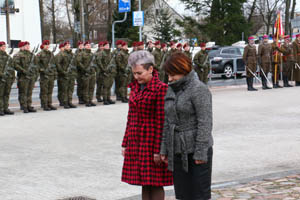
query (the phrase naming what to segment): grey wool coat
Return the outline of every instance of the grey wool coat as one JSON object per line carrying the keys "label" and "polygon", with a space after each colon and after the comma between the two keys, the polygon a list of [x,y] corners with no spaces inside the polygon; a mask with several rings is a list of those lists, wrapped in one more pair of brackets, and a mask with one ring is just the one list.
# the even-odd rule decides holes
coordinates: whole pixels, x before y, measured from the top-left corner
{"label": "grey wool coat", "polygon": [[209,148],[213,146],[212,127],[212,99],[211,94],[206,85],[200,82],[194,71],[191,72],[179,80],[174,82],[170,83],[165,98],[165,119],[162,137],[160,154],[168,156],[168,169],[172,171],[174,170],[174,166],[173,162],[175,154],[180,154],[183,162],[183,169],[188,173],[188,154],[193,154],[193,159],[198,160],[207,161],[207,153]]}

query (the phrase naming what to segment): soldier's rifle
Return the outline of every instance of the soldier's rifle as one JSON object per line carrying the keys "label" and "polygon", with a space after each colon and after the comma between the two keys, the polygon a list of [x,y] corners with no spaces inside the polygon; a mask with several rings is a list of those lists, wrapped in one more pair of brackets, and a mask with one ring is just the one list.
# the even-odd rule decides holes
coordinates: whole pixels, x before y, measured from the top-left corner
{"label": "soldier's rifle", "polygon": [[[113,68],[116,67],[116,64],[113,62],[117,54],[116,52],[115,55],[114,53],[108,64],[107,70],[110,74],[111,73]],[[104,76],[106,73],[105,71]],[[106,76],[108,76],[107,74]]]}
{"label": "soldier's rifle", "polygon": [[54,57],[54,53],[57,49],[57,45],[58,47],[57,43],[56,45],[51,52],[52,52],[51,57],[49,60],[48,66],[46,70],[45,69],[45,74],[47,78],[47,74],[51,72],[51,71],[56,69],[56,66],[53,62]]}
{"label": "soldier's rifle", "polygon": [[29,66],[28,70],[26,74],[26,78],[28,79],[32,79],[35,73],[37,73],[37,67],[34,63],[35,53],[39,52],[38,51],[39,43],[36,48],[35,46],[34,48],[31,53],[32,53]]}
{"label": "soldier's rifle", "polygon": [[72,75],[72,72],[76,70],[77,69],[76,66],[73,65],[73,62],[76,56],[77,55],[73,54],[67,69],[67,73],[68,75]]}
{"label": "soldier's rifle", "polygon": [[6,82],[6,79],[11,77],[11,72],[14,72],[14,70],[10,65],[9,67],[9,63],[11,60],[11,55],[13,54],[14,48],[12,48],[9,53],[8,56],[9,54],[9,56],[6,62],[4,70],[3,77],[1,79],[2,82]]}
{"label": "soldier's rifle", "polygon": [[89,76],[89,73],[91,73],[93,69],[97,70],[97,67],[94,63],[95,57],[96,59],[95,53],[94,55],[93,53],[92,58],[89,64],[85,74],[87,76]]}

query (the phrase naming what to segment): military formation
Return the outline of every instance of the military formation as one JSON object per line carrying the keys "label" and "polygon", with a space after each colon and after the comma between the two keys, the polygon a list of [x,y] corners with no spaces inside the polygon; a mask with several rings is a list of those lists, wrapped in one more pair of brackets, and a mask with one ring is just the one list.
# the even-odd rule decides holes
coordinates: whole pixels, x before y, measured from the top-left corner
{"label": "military formation", "polygon": [[[108,41],[99,42],[97,51],[94,54],[91,49],[91,43],[88,41],[84,42],[78,42],[76,51],[74,53],[68,41],[61,43],[50,50],[50,42],[46,39],[40,46],[31,50],[30,43],[26,41],[22,41],[18,43],[19,51],[12,56],[13,50],[8,53],[6,51],[7,47],[5,42],[0,42],[0,116],[15,114],[9,108],[9,99],[12,86],[16,79],[18,91],[18,98],[21,110],[25,113],[32,113],[37,111],[32,104],[32,94],[37,81],[39,81],[40,89],[40,100],[41,108],[45,111],[52,111],[58,109],[53,104],[53,91],[56,81],[58,90],[57,97],[60,106],[66,109],[77,108],[73,101],[74,89],[77,84],[78,104],[84,104],[88,107],[96,106],[95,98],[97,102],[103,102],[104,105],[116,104],[111,98],[111,89],[115,83],[116,100],[124,103],[128,103],[128,85],[133,79],[131,69],[128,65],[128,58],[130,54],[128,48],[128,43],[121,40],[116,41],[116,49],[112,51]],[[205,49],[205,43],[201,44],[201,49],[195,56],[193,60],[190,45],[172,42],[168,44],[157,41],[155,42],[149,41],[146,45],[142,42],[132,42],[132,52],[146,49],[153,54],[155,60],[155,64],[154,68],[158,71],[160,80],[167,83],[168,79],[163,70],[163,65],[168,58],[175,53],[180,52],[184,53],[194,63],[194,67],[201,81],[207,84],[207,77],[209,69],[208,60],[208,55]]]}
{"label": "military formation", "polygon": [[[263,90],[270,89],[272,88],[267,85],[272,85],[273,88],[292,87],[294,86],[290,84],[290,81],[295,81],[295,86],[300,86],[300,34],[296,35],[296,40],[291,43],[291,38],[287,35],[283,37],[279,38],[273,37],[273,43],[269,43],[269,36],[263,36],[263,41],[258,47],[258,51],[254,43],[255,38],[251,36],[248,38],[249,44],[245,47],[243,57],[244,62],[246,66],[246,75],[247,87],[248,91],[257,91],[257,89],[253,87],[253,80],[256,79],[261,82]],[[270,80],[269,82],[268,75],[269,73],[271,73],[272,79],[272,84]],[[279,83],[280,77],[283,81],[283,87]],[[259,72],[261,79],[259,79],[257,75],[257,71]],[[279,40],[283,40],[283,42],[279,42]],[[259,66],[259,70],[257,70],[257,66]]]}

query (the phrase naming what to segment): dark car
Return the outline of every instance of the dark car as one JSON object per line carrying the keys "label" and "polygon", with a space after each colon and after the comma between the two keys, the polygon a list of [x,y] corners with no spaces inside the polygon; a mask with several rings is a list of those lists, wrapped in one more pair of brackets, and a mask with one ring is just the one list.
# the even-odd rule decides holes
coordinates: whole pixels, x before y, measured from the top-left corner
{"label": "dark car", "polygon": [[245,65],[242,59],[244,48],[245,47],[228,46],[226,47],[220,47],[219,49],[215,50],[211,50],[208,55],[209,55],[209,59],[211,64],[212,73],[215,74],[222,74],[223,77],[227,78],[231,78],[234,74],[234,63],[236,59],[237,73],[237,75],[241,75],[245,73]]}

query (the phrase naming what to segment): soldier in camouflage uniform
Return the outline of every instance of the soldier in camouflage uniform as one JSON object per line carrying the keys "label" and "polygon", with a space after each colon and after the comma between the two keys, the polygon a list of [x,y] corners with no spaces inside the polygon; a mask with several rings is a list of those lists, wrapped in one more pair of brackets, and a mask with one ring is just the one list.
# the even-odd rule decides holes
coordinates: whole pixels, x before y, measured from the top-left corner
{"label": "soldier in camouflage uniform", "polygon": [[138,42],[137,42],[136,46],[137,44],[137,50],[144,50],[144,42],[142,41]]}
{"label": "soldier in camouflage uniform", "polygon": [[159,71],[160,69],[159,79],[163,82],[167,84],[168,82],[168,78],[163,69],[163,65],[165,62],[167,58],[168,50],[167,44],[163,43],[161,45],[162,58],[160,66],[160,67]]}
{"label": "soldier in camouflage uniform", "polygon": [[[118,67],[117,66],[117,73],[115,77],[115,92],[117,101],[120,101],[121,100],[120,87],[120,77],[118,76],[119,74],[118,70],[119,71]],[[116,43],[117,47],[112,53],[114,58],[116,58],[116,57],[120,52],[122,48],[122,45],[123,41],[121,40],[117,40]]]}
{"label": "soldier in camouflage uniform", "polygon": [[182,44],[180,43],[179,42],[176,46],[177,52],[182,52]]}
{"label": "soldier in camouflage uniform", "polygon": [[67,98],[65,98],[67,93],[68,75],[69,58],[65,51],[65,44],[63,43],[62,42],[59,46],[60,51],[55,57],[55,61],[58,74],[58,92],[59,90],[58,98],[60,102],[60,106],[64,106],[65,109],[69,109],[70,108],[67,101]]}
{"label": "soldier in camouflage uniform", "polygon": [[186,42],[183,46],[184,51],[183,52],[184,54],[192,60],[192,53],[190,51],[190,45],[187,43]]}
{"label": "soldier in camouflage uniform", "polygon": [[129,74],[128,59],[129,55],[128,51],[128,47],[127,42],[123,42],[122,46],[122,50],[120,52],[116,57],[116,64],[118,69],[118,75],[120,79],[120,89],[121,101],[124,103],[128,103],[127,92],[128,78]]}
{"label": "soldier in camouflage uniform", "polygon": [[[83,94],[82,83],[81,76],[78,75],[76,80],[77,84],[77,94],[79,102],[79,104],[85,104],[84,100],[83,99]],[[75,53],[75,57],[76,59],[77,58],[80,53],[84,51],[84,46],[83,42],[79,41],[78,44],[78,48]],[[75,59],[75,63],[74,63],[77,68],[77,72],[79,70],[78,68],[78,64],[77,64]]]}
{"label": "soldier in camouflage uniform", "polygon": [[132,53],[138,50],[137,42],[135,40],[132,44],[132,48],[133,48],[131,53]]}
{"label": "soldier in camouflage uniform", "polygon": [[155,44],[155,50],[152,51],[152,55],[154,56],[155,62],[154,69],[156,69],[159,73],[160,71],[160,65],[162,61],[163,54],[161,50],[161,46],[160,41],[156,41]]}
{"label": "soldier in camouflage uniform", "polygon": [[49,46],[50,42],[48,40],[44,40],[40,48],[43,50],[37,54],[36,58],[36,62],[39,67],[40,79],[40,92],[41,106],[45,111],[56,110],[56,109],[52,104],[52,96],[54,85],[55,73],[56,69],[54,63],[54,57],[53,53],[49,50]]}
{"label": "soldier in camouflage uniform", "polygon": [[76,107],[72,102],[74,89],[75,85],[75,81],[77,77],[77,68],[74,64],[75,55],[73,54],[70,43],[67,40],[64,45],[64,52],[67,56],[67,60],[68,65],[67,72],[67,77],[66,92],[63,97],[64,100],[70,108],[76,108]]}
{"label": "soldier in camouflage uniform", "polygon": [[196,53],[194,57],[193,62],[195,66],[195,70],[199,78],[199,80],[206,84],[207,84],[208,80],[209,69],[209,65],[208,54],[206,50],[206,45],[205,43],[201,43],[200,45],[201,49],[200,51]]}
{"label": "soldier in camouflage uniform", "polygon": [[85,49],[82,53],[79,54],[77,58],[76,58],[79,70],[78,71],[82,81],[83,91],[83,99],[87,107],[93,106],[97,106],[92,101],[95,87],[96,79],[96,67],[95,67],[93,62],[94,56],[92,52],[91,51],[91,45],[89,41],[88,41],[84,43]]}
{"label": "soldier in camouflage uniform", "polygon": [[[96,89],[96,96],[97,102],[103,102],[103,98],[102,100],[103,94],[103,77],[101,73],[99,73],[99,69],[97,66],[96,79],[97,86]],[[99,42],[98,45],[98,49],[96,53],[96,57],[101,54],[104,49],[104,42]]]}
{"label": "soldier in camouflage uniform", "polygon": [[115,77],[117,72],[116,68],[115,59],[112,54],[110,48],[108,41],[104,42],[103,41],[104,49],[101,53],[96,55],[95,62],[99,70],[99,72],[103,78],[103,99],[104,105],[116,104],[115,103],[115,102],[111,100],[111,89],[113,84],[114,78]]}
{"label": "soldier in camouflage uniform", "polygon": [[153,45],[152,41],[148,41],[146,45],[147,47],[147,52],[148,50],[151,54],[152,53],[154,49],[154,45]]}
{"label": "soldier in camouflage uniform", "polygon": [[10,111],[8,107],[9,107],[9,98],[12,85],[15,79],[15,72],[13,68],[12,67],[12,60],[10,56],[6,53],[6,43],[4,42],[0,42],[0,116],[6,115],[4,114],[11,115],[15,113],[11,111]]}
{"label": "soldier in camouflage uniform", "polygon": [[292,69],[295,63],[293,52],[293,48],[291,44],[290,43],[290,36],[288,35],[284,37],[284,44],[279,47],[276,47],[276,49],[284,55],[282,56],[283,62],[283,68],[282,73],[283,71],[283,79],[284,87],[293,87],[293,86],[289,84],[289,80],[291,77],[291,75]]}
{"label": "soldier in camouflage uniform", "polygon": [[20,42],[19,45],[20,50],[13,58],[14,67],[17,72],[17,75],[18,79],[17,85],[19,89],[19,100],[21,108],[24,112],[25,113],[32,112],[36,112],[36,110],[31,106],[32,82],[33,82],[32,78],[36,78],[30,73],[30,69],[33,63],[32,63],[34,59],[34,54],[29,51],[30,47],[30,46],[29,42]]}
{"label": "soldier in camouflage uniform", "polygon": [[[293,49],[293,53],[295,61],[298,65],[299,67],[300,65],[300,34],[297,34],[296,36],[296,40],[292,43]],[[293,78],[295,81],[295,86],[300,86],[300,68],[298,67],[293,67]]]}
{"label": "soldier in camouflage uniform", "polygon": [[176,45],[176,43],[172,41],[169,43],[170,49],[167,53],[166,56],[166,60],[168,60],[171,56],[172,55],[177,52]]}
{"label": "soldier in camouflage uniform", "polygon": [[246,79],[247,83],[248,91],[256,91],[258,90],[253,87],[253,81],[254,75],[252,74],[256,73],[257,67],[257,54],[256,47],[254,44],[254,37],[250,37],[248,38],[249,44],[244,48],[243,60],[246,66],[246,75],[247,75]]}
{"label": "soldier in camouflage uniform", "polygon": [[[267,35],[264,35],[263,38],[263,43],[259,45],[258,50],[258,62],[260,66],[261,74],[262,85],[262,89],[271,89],[267,84],[267,80],[266,78],[271,69],[272,48],[272,45],[268,43],[268,39],[269,40]],[[265,73],[266,77],[264,76]]]}

